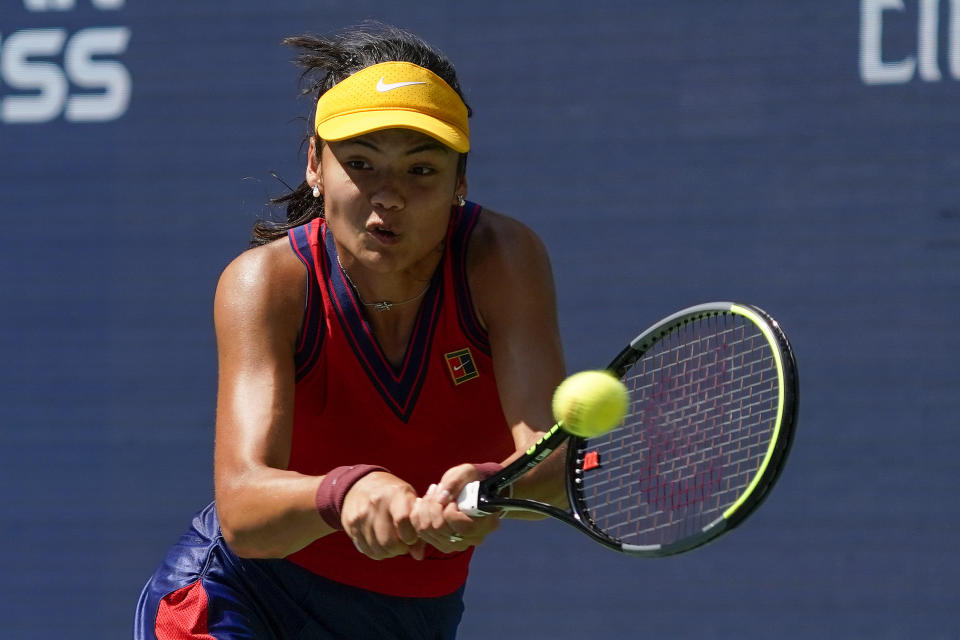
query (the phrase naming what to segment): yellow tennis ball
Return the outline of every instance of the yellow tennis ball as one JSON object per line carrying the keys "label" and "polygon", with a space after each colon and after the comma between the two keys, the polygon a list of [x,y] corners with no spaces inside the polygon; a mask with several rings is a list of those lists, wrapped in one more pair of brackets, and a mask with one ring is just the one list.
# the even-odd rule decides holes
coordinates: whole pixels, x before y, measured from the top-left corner
{"label": "yellow tennis ball", "polygon": [[609,431],[621,423],[627,410],[629,394],[626,388],[620,380],[608,371],[600,370],[590,370],[573,374],[562,382],[555,391],[552,403],[553,416],[564,430],[581,437],[593,437]]}

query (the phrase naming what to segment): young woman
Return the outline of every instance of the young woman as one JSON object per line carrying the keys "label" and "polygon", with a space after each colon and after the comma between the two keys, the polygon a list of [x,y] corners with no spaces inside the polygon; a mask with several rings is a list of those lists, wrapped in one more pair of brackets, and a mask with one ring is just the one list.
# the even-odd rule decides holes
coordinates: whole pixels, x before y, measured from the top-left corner
{"label": "young woman", "polygon": [[[287,222],[256,226],[254,245],[225,269],[214,300],[219,363],[214,502],[202,511],[145,587],[136,613],[135,638],[453,638],[462,613],[462,595],[472,548],[498,527],[496,516],[473,520],[458,511],[453,499],[464,485],[493,471],[551,426],[550,395],[564,374],[551,271],[542,242],[522,223],[467,201],[466,156],[470,146],[468,114],[452,65],[443,56],[410,33],[384,27],[327,38],[290,38],[317,99],[304,182],[285,198]],[[514,489],[516,493],[555,503],[565,502],[559,474],[539,470]]]}

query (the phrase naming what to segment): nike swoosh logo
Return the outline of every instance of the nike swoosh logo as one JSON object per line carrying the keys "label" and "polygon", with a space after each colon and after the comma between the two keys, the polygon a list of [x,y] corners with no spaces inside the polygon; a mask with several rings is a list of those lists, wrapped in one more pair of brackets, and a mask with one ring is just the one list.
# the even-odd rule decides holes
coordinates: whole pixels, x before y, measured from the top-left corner
{"label": "nike swoosh logo", "polygon": [[461,370],[464,366],[464,364],[459,364],[461,365],[455,366],[453,367],[454,371],[457,371]]}
{"label": "nike swoosh logo", "polygon": [[412,81],[392,83],[385,83],[384,80],[385,77],[381,77],[376,86],[377,92],[387,92],[401,87],[413,85],[421,85],[426,84],[426,82],[418,81]]}

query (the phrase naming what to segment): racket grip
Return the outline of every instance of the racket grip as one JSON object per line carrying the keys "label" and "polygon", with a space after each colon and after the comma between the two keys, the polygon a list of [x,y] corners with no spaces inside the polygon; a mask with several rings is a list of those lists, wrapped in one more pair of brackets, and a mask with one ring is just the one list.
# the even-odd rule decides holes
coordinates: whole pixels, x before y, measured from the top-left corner
{"label": "racket grip", "polygon": [[457,497],[457,504],[460,511],[472,517],[482,517],[490,514],[479,509],[479,481],[475,481],[466,485]]}

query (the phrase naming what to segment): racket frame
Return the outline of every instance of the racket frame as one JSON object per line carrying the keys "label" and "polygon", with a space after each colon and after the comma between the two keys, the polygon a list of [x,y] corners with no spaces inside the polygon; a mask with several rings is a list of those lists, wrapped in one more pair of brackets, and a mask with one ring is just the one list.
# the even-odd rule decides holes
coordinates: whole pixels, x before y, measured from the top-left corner
{"label": "racket frame", "polygon": [[[779,381],[777,419],[769,447],[754,478],[737,500],[698,534],[671,544],[637,545],[625,543],[607,534],[592,521],[582,493],[583,463],[589,440],[567,433],[558,422],[519,457],[495,475],[469,485],[457,500],[461,510],[469,515],[480,516],[503,511],[520,510],[541,513],[571,525],[608,548],[632,555],[651,557],[669,556],[698,547],[739,525],[764,501],[780,475],[794,438],[798,405],[798,385],[794,352],[782,329],[770,315],[756,306],[731,302],[711,302],[686,308],[664,318],[636,337],[612,360],[607,369],[619,378],[654,344],[667,333],[686,323],[729,313],[744,316],[762,331],[773,351]],[[570,511],[534,500],[512,498],[501,494],[521,477],[560,449],[567,444],[565,482]]]}

